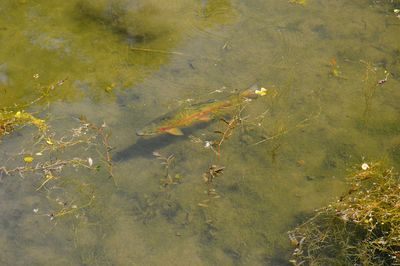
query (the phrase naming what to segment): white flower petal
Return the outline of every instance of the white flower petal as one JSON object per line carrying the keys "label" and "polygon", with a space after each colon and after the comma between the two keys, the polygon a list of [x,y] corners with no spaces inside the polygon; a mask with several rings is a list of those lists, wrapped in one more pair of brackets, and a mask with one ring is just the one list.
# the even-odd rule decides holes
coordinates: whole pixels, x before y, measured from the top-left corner
{"label": "white flower petal", "polygon": [[362,169],[364,170],[368,170],[370,167],[367,163],[363,163],[361,166]]}

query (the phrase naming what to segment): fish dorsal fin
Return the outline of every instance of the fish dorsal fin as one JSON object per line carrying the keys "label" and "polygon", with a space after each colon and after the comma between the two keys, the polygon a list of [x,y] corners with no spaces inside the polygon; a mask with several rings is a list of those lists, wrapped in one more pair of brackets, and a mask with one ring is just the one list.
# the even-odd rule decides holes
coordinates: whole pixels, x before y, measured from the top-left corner
{"label": "fish dorsal fin", "polygon": [[181,136],[184,135],[182,131],[178,128],[171,128],[164,131],[167,132],[169,134],[177,136]]}

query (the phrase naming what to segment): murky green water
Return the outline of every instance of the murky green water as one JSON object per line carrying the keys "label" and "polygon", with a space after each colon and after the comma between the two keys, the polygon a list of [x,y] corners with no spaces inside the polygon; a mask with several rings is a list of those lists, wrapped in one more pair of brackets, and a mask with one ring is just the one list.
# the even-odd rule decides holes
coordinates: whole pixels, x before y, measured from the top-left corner
{"label": "murky green water", "polygon": [[[56,136],[71,135],[70,129],[80,125],[75,118],[83,116],[100,125],[105,122],[111,130],[114,182],[104,169],[97,171],[69,169],[37,191],[44,179],[40,174],[2,176],[0,187],[0,261],[2,265],[287,265],[290,248],[286,232],[318,208],[337,198],[345,189],[344,178],[350,169],[365,162],[383,160],[400,169],[400,21],[392,11],[396,4],[373,1],[308,1],[306,7],[281,1],[198,0],[194,1],[90,0],[55,1],[3,0],[0,4],[0,108],[31,102],[40,95],[41,88],[65,79],[64,84],[55,88],[45,100],[31,106],[28,110],[47,120]],[[220,137],[214,130],[224,130],[224,123],[217,121],[184,130],[185,136],[163,136],[141,140],[134,132],[157,117],[190,101],[196,102],[230,96],[232,90],[242,90],[255,83],[274,90],[276,95],[269,95],[248,103],[241,114],[243,122],[222,145],[220,157],[205,147],[206,141],[215,141]],[[2,138],[0,145],[0,166],[14,167],[23,164],[23,154],[35,154],[36,131],[29,126]],[[57,153],[61,157],[98,158],[96,148],[80,147]],[[165,168],[153,154],[154,150],[165,156],[175,155],[168,171],[177,183],[165,185]],[[223,175],[217,176],[211,186],[204,183],[203,175],[213,163],[225,167]],[[89,202],[90,206],[54,219],[48,216],[61,208],[60,204],[73,204],[80,208]],[[215,189],[217,195],[206,195],[209,188]],[[385,69],[389,74],[386,83],[377,85],[386,76]]]}

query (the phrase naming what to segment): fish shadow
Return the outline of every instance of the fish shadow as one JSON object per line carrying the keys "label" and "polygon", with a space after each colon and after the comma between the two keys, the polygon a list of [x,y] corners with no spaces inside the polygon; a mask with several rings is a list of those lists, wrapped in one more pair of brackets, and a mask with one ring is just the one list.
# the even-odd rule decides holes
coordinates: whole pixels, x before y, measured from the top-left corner
{"label": "fish shadow", "polygon": [[122,150],[115,153],[112,157],[114,162],[121,162],[130,160],[139,157],[149,158],[153,157],[152,153],[157,150],[161,149],[179,141],[187,140],[189,135],[193,133],[198,130],[203,129],[210,125],[210,123],[203,123],[183,130],[184,136],[175,136],[167,134],[146,138],[147,137],[141,137],[133,144],[127,147]]}

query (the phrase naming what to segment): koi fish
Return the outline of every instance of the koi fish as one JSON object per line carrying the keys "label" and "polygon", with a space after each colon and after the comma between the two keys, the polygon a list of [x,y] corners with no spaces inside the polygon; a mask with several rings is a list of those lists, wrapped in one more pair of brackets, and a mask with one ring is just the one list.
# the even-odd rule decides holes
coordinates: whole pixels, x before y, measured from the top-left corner
{"label": "koi fish", "polygon": [[177,136],[184,135],[181,129],[182,128],[193,126],[200,123],[208,122],[230,110],[233,107],[237,106],[246,99],[254,99],[260,96],[264,96],[267,90],[263,88],[260,91],[254,84],[251,88],[244,91],[225,100],[217,101],[211,101],[195,104],[172,111],[158,118],[151,122],[142,129],[135,132],[139,136],[152,136],[166,133]]}

